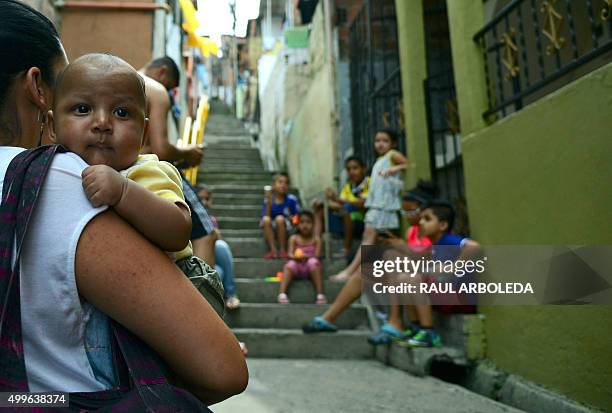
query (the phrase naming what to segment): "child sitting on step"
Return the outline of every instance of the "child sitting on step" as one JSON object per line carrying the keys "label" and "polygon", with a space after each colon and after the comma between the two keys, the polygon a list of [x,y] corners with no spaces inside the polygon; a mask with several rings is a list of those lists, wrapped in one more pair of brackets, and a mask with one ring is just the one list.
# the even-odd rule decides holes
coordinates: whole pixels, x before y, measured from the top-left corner
{"label": "child sitting on step", "polygon": [[[433,243],[431,254],[432,260],[447,261],[445,260],[460,261],[470,260],[481,254],[481,248],[478,243],[468,238],[456,235],[451,232],[455,218],[454,207],[447,202],[438,200],[430,202],[420,215],[419,226],[420,235],[429,239]],[[441,347],[441,339],[438,333],[434,330],[433,325],[432,306],[426,303],[416,305],[420,328],[407,342],[410,346],[425,347]]]}
{"label": "child sitting on step", "polygon": [[[274,175],[272,186],[265,186],[265,196],[262,208],[262,217],[260,222],[269,251],[265,254],[264,258],[269,259],[279,258],[279,250],[281,259],[288,259],[286,245],[288,232],[292,231],[293,225],[292,220],[298,213],[300,209],[299,203],[296,197],[289,193],[289,176],[285,173],[278,173]],[[278,241],[278,250],[276,246],[275,234]]]}
{"label": "child sitting on step", "polygon": [[165,251],[220,315],[224,312],[223,288],[217,272],[201,259],[193,255],[190,241],[191,221],[189,209],[184,199],[180,175],[174,166],[166,162],[159,161],[156,155],[138,155],[147,131],[145,84],[143,80],[133,67],[118,57],[106,54],[88,54],[72,62],[58,78],[56,85],[56,96],[53,107],[47,117],[52,140],[69,148],[91,165],[83,170],[82,176],[84,191],[93,206],[108,205],[118,214],[152,242]]}
{"label": "child sitting on step", "polygon": [[297,233],[291,236],[289,240],[289,256],[290,260],[285,264],[278,297],[279,304],[289,304],[289,299],[286,293],[293,279],[303,279],[310,278],[316,290],[316,304],[326,304],[327,300],[323,293],[323,289],[321,264],[318,258],[321,253],[321,241],[319,237],[313,234],[314,216],[312,212],[308,211],[302,211],[298,215]]}

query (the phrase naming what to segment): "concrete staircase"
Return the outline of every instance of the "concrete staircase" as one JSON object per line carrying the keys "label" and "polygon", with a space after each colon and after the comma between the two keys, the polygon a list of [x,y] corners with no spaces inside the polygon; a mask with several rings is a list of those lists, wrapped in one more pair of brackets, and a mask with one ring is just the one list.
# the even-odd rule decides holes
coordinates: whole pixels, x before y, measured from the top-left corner
{"label": "concrete staircase", "polygon": [[[374,350],[365,340],[370,333],[365,306],[356,303],[338,319],[338,325],[342,330],[337,333],[308,335],[303,334],[301,326],[313,317],[322,313],[327,306],[314,305],[315,293],[310,281],[295,281],[288,294],[292,303],[288,305],[276,304],[279,283],[266,281],[265,277],[273,276],[282,269],[284,261],[263,259],[266,249],[259,224],[263,194],[263,186],[271,184],[271,173],[264,171],[259,154],[240,122],[233,118],[223,106],[213,101],[205,136],[206,150],[198,178],[198,182],[207,184],[212,190],[212,206],[209,212],[217,218],[223,237],[230,244],[234,256],[236,290],[242,302],[240,309],[227,312],[225,319],[240,340],[247,343],[250,357],[297,358],[374,358]],[[325,278],[344,267],[344,260],[323,263]],[[343,285],[325,281],[325,293],[331,303]]]}
{"label": "concrete staircase", "polygon": [[[264,186],[271,183],[271,174],[263,169],[259,153],[239,121],[232,117],[226,107],[213,100],[205,137],[207,146],[198,181],[209,185],[213,193],[211,213],[217,217],[224,238],[233,250],[237,291],[242,303],[241,308],[227,313],[225,319],[240,340],[247,343],[250,357],[287,358],[328,358],[343,359],[375,358],[385,363],[418,375],[428,374],[436,363],[447,363],[464,367],[482,356],[484,349],[483,318],[478,315],[436,315],[435,323],[446,346],[438,349],[408,349],[396,343],[375,348],[366,342],[371,332],[365,305],[355,304],[337,320],[340,330],[336,333],[304,335],[300,327],[328,307],[313,304],[316,295],[310,281],[295,281],[288,292],[292,305],[277,305],[278,282],[266,282],[265,277],[273,276],[282,269],[284,261],[261,259],[266,250],[259,225]],[[345,260],[324,261],[324,279],[341,269]],[[325,280],[325,293],[330,303],[334,300],[343,285]],[[340,243],[331,247],[338,250]]]}

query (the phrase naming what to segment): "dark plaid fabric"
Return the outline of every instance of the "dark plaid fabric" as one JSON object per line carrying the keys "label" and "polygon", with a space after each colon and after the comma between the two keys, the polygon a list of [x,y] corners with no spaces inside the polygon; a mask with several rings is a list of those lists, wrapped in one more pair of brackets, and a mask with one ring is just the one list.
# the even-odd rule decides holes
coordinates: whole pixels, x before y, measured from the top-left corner
{"label": "dark plaid fabric", "polygon": [[197,190],[182,176],[184,198],[191,210],[192,224],[193,228],[202,228],[207,233],[199,234],[192,234],[191,239],[196,239],[211,233],[213,232],[214,226],[210,217],[206,209],[197,195]]}
{"label": "dark plaid fabric", "polygon": [[42,183],[56,151],[66,151],[60,146],[47,146],[19,153],[11,162],[5,174],[0,212],[0,306],[2,310],[0,317],[0,381],[0,391],[28,391],[27,379],[23,351],[21,324],[20,301],[19,259],[12,266],[12,255],[15,243],[18,258],[26,230]]}
{"label": "dark plaid fabric", "polygon": [[[5,175],[0,213],[0,392],[29,391],[23,349],[20,306],[20,288],[19,257],[25,233],[41,187],[55,154],[67,150],[55,144],[21,152],[12,160]],[[116,368],[120,378],[118,387],[108,391],[70,394],[70,409],[31,409],[31,411],[128,412],[211,412],[188,392],[170,385],[163,372],[164,364],[152,349],[119,324],[113,321],[112,326],[115,341],[113,345]],[[15,265],[12,265],[13,250],[16,251]],[[28,411],[23,409],[14,409],[20,412]]]}

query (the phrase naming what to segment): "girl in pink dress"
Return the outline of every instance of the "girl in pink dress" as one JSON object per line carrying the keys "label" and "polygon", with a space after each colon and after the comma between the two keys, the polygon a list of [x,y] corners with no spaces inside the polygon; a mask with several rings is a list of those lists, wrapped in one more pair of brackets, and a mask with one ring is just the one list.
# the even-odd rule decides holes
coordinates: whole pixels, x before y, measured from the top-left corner
{"label": "girl in pink dress", "polygon": [[285,264],[282,277],[279,294],[277,300],[281,304],[289,304],[289,299],[286,293],[289,286],[294,279],[305,279],[310,278],[316,290],[316,304],[326,304],[327,301],[323,291],[322,275],[321,264],[318,258],[321,253],[321,241],[319,237],[314,235],[314,215],[309,211],[303,211],[298,214],[297,234],[292,235],[289,239],[289,246],[288,251],[289,261]]}

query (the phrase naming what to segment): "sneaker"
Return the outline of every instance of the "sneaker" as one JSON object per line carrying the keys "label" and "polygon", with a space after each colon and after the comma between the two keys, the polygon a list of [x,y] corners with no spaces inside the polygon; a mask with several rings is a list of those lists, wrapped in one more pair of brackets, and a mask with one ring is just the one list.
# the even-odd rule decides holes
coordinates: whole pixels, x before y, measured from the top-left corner
{"label": "sneaker", "polygon": [[404,335],[404,339],[407,340],[411,338],[415,335],[420,331],[420,325],[418,324],[413,324],[411,323],[406,330],[405,329],[403,333]]}
{"label": "sneaker", "polygon": [[315,316],[309,323],[302,326],[302,329],[304,333],[332,332],[336,332],[339,328],[326,320],[320,316]]}
{"label": "sneaker", "polygon": [[431,329],[420,329],[414,336],[408,340],[408,345],[415,347],[441,347],[442,343],[439,334],[435,330]]}
{"label": "sneaker", "polygon": [[280,293],[277,298],[277,302],[284,305],[290,303],[290,301],[286,293]]}
{"label": "sneaker", "polygon": [[393,340],[400,340],[405,338],[404,333],[395,327],[390,324],[386,323],[381,326],[379,333],[373,335],[367,338],[370,344],[377,345],[389,344]]}
{"label": "sneaker", "polygon": [[235,295],[231,296],[226,299],[226,308],[229,310],[237,309],[240,305],[240,301],[238,297]]}
{"label": "sneaker", "polygon": [[325,295],[323,294],[317,294],[315,304],[319,305],[323,305],[328,303]]}

